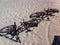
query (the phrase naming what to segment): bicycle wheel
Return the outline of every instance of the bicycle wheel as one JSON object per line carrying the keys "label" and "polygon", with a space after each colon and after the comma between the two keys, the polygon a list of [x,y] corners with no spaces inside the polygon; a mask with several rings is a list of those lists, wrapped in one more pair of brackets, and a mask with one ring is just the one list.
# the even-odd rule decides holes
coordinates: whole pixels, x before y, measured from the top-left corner
{"label": "bicycle wheel", "polygon": [[10,31],[11,26],[14,26],[12,25],[8,26],[6,26],[1,29],[0,30],[0,34],[3,35],[8,34]]}

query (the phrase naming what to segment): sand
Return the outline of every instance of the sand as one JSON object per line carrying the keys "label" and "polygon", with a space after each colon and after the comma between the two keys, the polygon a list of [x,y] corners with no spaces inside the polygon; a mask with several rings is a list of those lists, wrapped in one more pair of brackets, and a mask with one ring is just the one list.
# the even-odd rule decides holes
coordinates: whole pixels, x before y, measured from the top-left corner
{"label": "sand", "polygon": [[[56,8],[60,10],[60,1],[59,3],[60,0],[49,0],[49,3],[48,0],[0,0],[0,29],[5,26],[13,24],[14,20],[17,24],[18,25],[20,25],[20,20],[21,22],[24,18],[26,20],[24,21],[29,20],[30,20],[29,15],[33,13],[43,11],[44,8],[48,8],[48,7],[52,8]],[[59,32],[60,26],[59,22],[60,24],[60,14],[59,16],[60,13],[57,14],[56,13],[54,17],[50,17],[50,21],[44,20],[39,23],[38,27],[35,27],[31,29],[33,31],[28,33],[23,32],[19,35],[22,42],[21,44],[17,42],[12,41],[3,37],[0,37],[0,45],[51,45],[51,44],[53,41],[54,35],[60,35],[60,30]]]}

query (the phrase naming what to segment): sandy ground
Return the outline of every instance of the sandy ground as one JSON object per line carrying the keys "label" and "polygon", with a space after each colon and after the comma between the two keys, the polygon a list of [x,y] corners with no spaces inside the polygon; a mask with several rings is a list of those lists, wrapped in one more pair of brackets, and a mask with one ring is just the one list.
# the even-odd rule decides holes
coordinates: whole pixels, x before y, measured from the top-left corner
{"label": "sandy ground", "polygon": [[[48,5],[50,7],[59,9],[60,8],[60,4],[59,0],[49,0],[49,2],[48,4],[48,0],[0,0],[0,28],[4,27],[5,26],[13,24],[13,23],[15,20],[18,26],[20,22],[20,21],[24,20],[22,19],[29,20],[29,15],[35,12],[43,11],[44,8],[48,8]],[[22,42],[21,44],[16,42],[14,42],[10,40],[3,37],[0,37],[0,45],[51,45],[52,41],[53,41],[54,35],[60,35],[60,30],[59,32],[60,26],[59,22],[60,24],[60,18],[59,14],[55,14],[56,16],[55,17],[51,17],[50,20],[51,21],[47,21],[45,20],[40,22],[38,26],[39,27],[32,28],[33,31],[28,33],[23,32],[23,33],[20,34],[20,38]]]}

